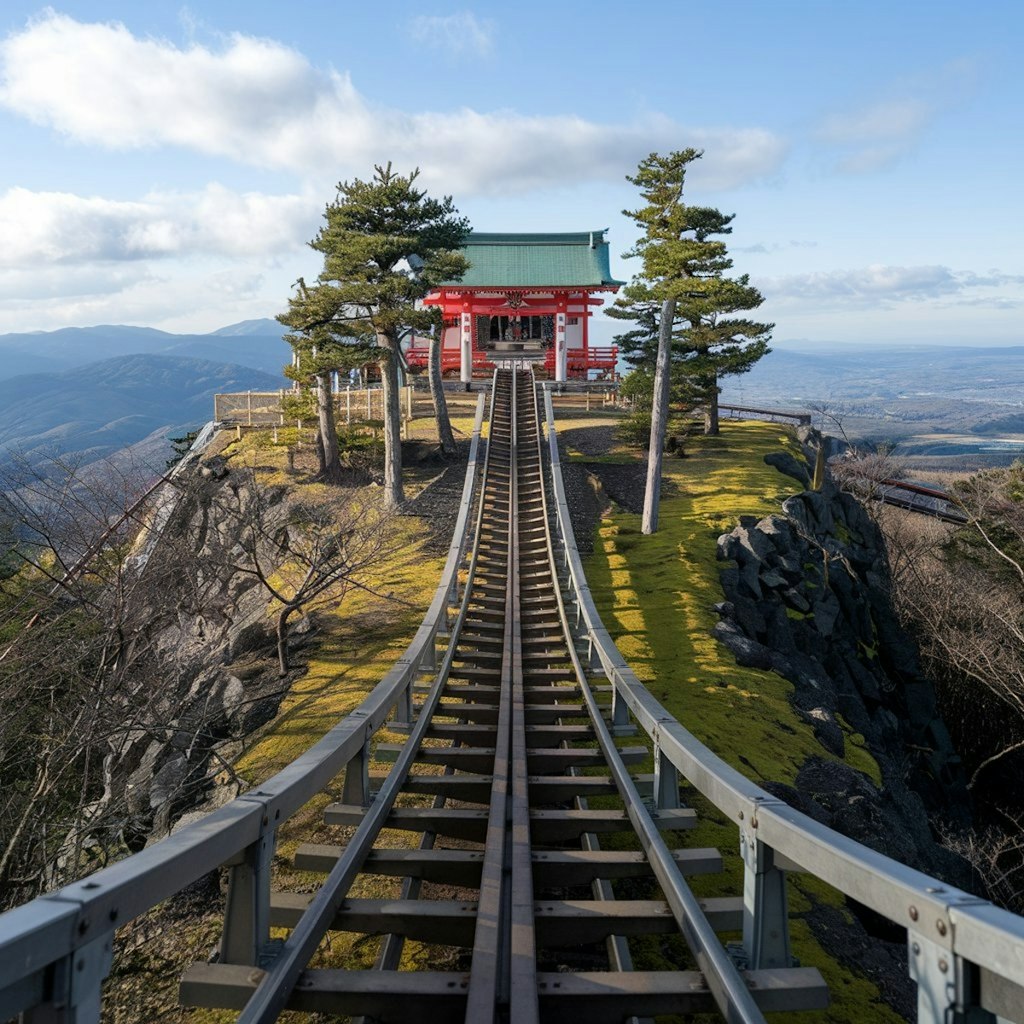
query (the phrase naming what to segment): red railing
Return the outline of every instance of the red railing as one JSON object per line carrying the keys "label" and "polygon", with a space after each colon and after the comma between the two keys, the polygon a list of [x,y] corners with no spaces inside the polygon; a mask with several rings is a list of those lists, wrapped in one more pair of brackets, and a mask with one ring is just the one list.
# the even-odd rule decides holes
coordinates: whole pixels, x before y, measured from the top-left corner
{"label": "red railing", "polygon": [[[429,349],[427,345],[414,344],[407,349],[405,353],[407,365],[413,369],[427,368],[429,359]],[[460,351],[456,349],[441,349],[441,366],[442,374],[452,371],[459,371],[461,367],[461,358]],[[490,360],[488,353],[474,350],[473,355],[473,365],[474,371],[492,372],[495,366]]]}
{"label": "red railing", "polygon": [[[567,372],[570,377],[581,376],[590,370],[607,370],[614,371],[617,364],[618,350],[616,346],[591,347],[586,350],[570,348],[567,353]],[[548,349],[545,354],[545,368],[552,376],[555,371],[555,353],[553,349]]]}
{"label": "red railing", "polygon": [[[618,350],[616,346],[592,347],[586,350],[572,348],[567,353],[567,369],[569,377],[582,377],[592,370],[615,372],[617,364]],[[417,339],[406,351],[406,361],[411,369],[427,368],[429,352],[428,344],[419,344]],[[443,374],[452,371],[460,371],[461,357],[458,349],[444,348],[441,354],[441,369]],[[473,349],[473,372],[490,372],[495,368],[491,353]],[[553,348],[545,351],[544,366],[550,376],[555,376],[555,356]]]}

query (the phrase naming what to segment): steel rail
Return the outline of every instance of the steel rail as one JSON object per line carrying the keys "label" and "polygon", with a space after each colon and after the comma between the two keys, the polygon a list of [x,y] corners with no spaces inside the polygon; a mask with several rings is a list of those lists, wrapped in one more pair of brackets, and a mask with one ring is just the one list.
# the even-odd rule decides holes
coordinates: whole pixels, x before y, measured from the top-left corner
{"label": "steel rail", "polygon": [[[456,656],[458,640],[473,593],[473,585],[480,542],[480,526],[484,512],[484,503],[480,500],[473,549],[459,612],[450,632],[450,640],[441,664],[405,745],[343,852],[268,968],[238,1020],[239,1024],[268,1024],[276,1019],[284,1009],[300,976],[323,939],[387,821],[399,793],[405,785],[443,691]],[[489,438],[484,462],[481,497],[485,491],[493,447]],[[492,389],[492,424],[493,420],[494,394]]]}
{"label": "steel rail", "polygon": [[[832,830],[781,801],[731,767],[673,718],[634,674],[614,644],[596,609],[575,543],[562,476],[550,389],[545,388],[545,406],[556,518],[571,589],[578,608],[577,635],[584,638],[613,687],[613,714],[622,722],[630,713],[653,742],[656,758],[663,758],[741,829],[741,846],[772,870],[807,872],[908,930],[911,972],[919,987],[919,1021],[944,1019],[930,1015],[929,1006],[979,1005],[1006,1018],[1024,1019],[1024,919],[973,895],[902,864]],[[977,978],[972,979],[971,965],[981,970],[980,997]],[[947,954],[964,961],[950,965]],[[949,988],[951,1003],[940,993]]]}
{"label": "steel rail", "polygon": [[[518,488],[518,437],[517,374],[511,373],[508,415],[509,442],[508,459],[509,490],[506,517],[506,586],[499,701],[490,801],[465,1018],[468,1023],[500,1019],[506,1014],[512,1022],[530,1024],[538,1019],[530,863],[529,814],[525,791],[526,755],[522,708],[522,660],[519,573]],[[525,906],[520,894],[529,894]]]}
{"label": "steel rail", "polygon": [[[353,712],[336,724],[319,742],[265,783],[141,852],[0,916],[0,1020],[45,1003],[57,985],[59,998],[76,999],[71,981],[97,995],[109,966],[113,932],[203,876],[271,838],[279,824],[305,805],[362,752],[368,740],[395,707],[408,699],[421,663],[434,652],[437,634],[446,627],[447,610],[467,544],[469,517],[477,490],[478,456],[485,399],[479,396],[460,510],[440,582],[423,621],[403,655]],[[95,1014],[82,1016],[81,1020],[98,1020],[99,1005],[96,1001]],[[53,965],[65,965],[54,973]]]}
{"label": "steel rail", "polygon": [[[730,958],[690,888],[646,807],[612,737],[574,644],[569,642],[568,652],[599,745],[637,837],[649,861],[678,926],[703,973],[718,1008],[730,1024],[764,1024],[764,1018],[734,962]],[[556,584],[559,577],[550,529],[546,541],[560,618],[566,637],[571,641],[573,632],[566,610],[562,588]],[[541,492],[545,521],[550,522],[546,493]],[[553,418],[548,416],[549,436],[553,437]],[[539,457],[541,446],[539,428],[537,442]],[[544,391],[550,407],[550,391]]]}

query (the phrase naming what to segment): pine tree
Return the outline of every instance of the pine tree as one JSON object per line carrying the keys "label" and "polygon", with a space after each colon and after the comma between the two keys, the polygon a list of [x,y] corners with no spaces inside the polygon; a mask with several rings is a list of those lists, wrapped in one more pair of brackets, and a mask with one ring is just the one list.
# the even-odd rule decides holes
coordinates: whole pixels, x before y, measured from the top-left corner
{"label": "pine tree", "polygon": [[688,205],[682,200],[687,166],[703,154],[692,148],[660,156],[654,153],[640,163],[636,176],[629,177],[648,204],[635,211],[625,211],[646,233],[626,256],[640,256],[644,267],[609,310],[610,317],[634,321],[634,327],[615,338],[624,356],[632,365],[654,371],[657,359],[659,334],[666,311],[671,302],[670,356],[674,378],[681,371],[696,386],[705,409],[705,433],[718,434],[719,378],[748,371],[767,352],[772,326],[741,315],[760,306],[764,299],[745,274],[732,279],[724,275],[733,265],[721,236],[731,233],[734,215],[726,215],[714,208]]}
{"label": "pine tree", "polygon": [[371,340],[365,336],[339,334],[332,324],[313,318],[332,316],[336,297],[329,284],[321,284],[310,288],[302,277],[296,282],[297,294],[291,302],[289,313],[277,317],[281,322],[298,327],[284,338],[293,348],[293,364],[285,367],[285,374],[314,396],[318,425],[316,450],[319,466],[318,478],[325,482],[338,483],[343,475],[331,385],[331,375],[362,366],[375,359]]}
{"label": "pine tree", "polygon": [[399,338],[407,327],[427,333],[438,317],[434,310],[418,308],[416,303],[443,281],[457,280],[469,265],[459,250],[469,229],[468,221],[458,215],[450,197],[434,200],[415,185],[419,170],[400,176],[388,165],[376,167],[372,179],[339,183],[336,201],[326,207],[325,224],[310,245],[324,255],[324,267],[314,288],[302,289],[289,300],[289,311],[277,318],[319,351],[330,341],[340,346],[372,344],[372,356],[379,364],[384,393],[385,447],[384,497],[386,506],[395,507],[403,502],[398,375]]}

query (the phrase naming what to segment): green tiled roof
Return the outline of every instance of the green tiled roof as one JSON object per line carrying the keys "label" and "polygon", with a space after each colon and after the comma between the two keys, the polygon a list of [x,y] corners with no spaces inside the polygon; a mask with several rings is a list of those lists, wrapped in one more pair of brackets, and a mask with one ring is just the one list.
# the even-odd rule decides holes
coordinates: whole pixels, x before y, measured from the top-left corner
{"label": "green tiled roof", "polygon": [[477,288],[490,286],[501,287],[575,286],[580,287],[616,286],[624,283],[611,278],[608,247],[603,229],[590,232],[525,234],[472,232],[463,251],[471,265],[461,281],[448,283],[454,286],[461,285]]}

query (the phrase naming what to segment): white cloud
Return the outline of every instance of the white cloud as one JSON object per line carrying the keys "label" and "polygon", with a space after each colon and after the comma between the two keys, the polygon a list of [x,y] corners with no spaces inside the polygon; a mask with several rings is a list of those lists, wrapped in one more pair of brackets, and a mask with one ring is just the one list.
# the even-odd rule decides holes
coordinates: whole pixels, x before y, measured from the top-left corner
{"label": "white cloud", "polygon": [[971,271],[956,271],[942,265],[894,266],[877,264],[866,267],[840,271],[811,273],[759,280],[758,285],[771,301],[788,301],[799,304],[810,302],[820,306],[854,306],[858,307],[889,306],[898,303],[940,301],[958,305],[974,304],[980,297],[975,289],[989,289],[1003,295],[984,295],[984,301],[1014,301],[1010,295],[1024,283],[1024,277],[993,271],[980,275]]}
{"label": "white cloud", "polygon": [[0,267],[20,267],[29,264],[82,264],[94,261],[131,261],[176,256],[215,255],[234,257],[266,256],[297,250],[313,234],[323,205],[305,195],[238,194],[214,183],[197,193],[155,193],[137,201],[123,201],[58,192],[37,192],[15,187],[0,195],[0,235],[6,242],[0,250]]}
{"label": "white cloud", "polygon": [[825,118],[817,134],[819,139],[827,145],[838,149],[841,153],[836,164],[837,169],[846,173],[859,174],[880,170],[895,163],[914,148],[936,111],[932,104],[916,98],[887,99],[853,111],[833,114]]}
{"label": "white cloud", "polygon": [[920,131],[930,115],[930,108],[925,102],[913,99],[883,101],[851,113],[833,114],[825,119],[819,134],[826,141],[838,144],[860,144],[885,140],[901,140]]}
{"label": "white cloud", "polygon": [[49,126],[76,141],[116,150],[174,145],[259,166],[291,170],[309,178],[366,173],[373,164],[393,159],[398,168],[421,166],[426,184],[454,194],[519,191],[596,180],[619,180],[648,152],[692,145],[704,147],[707,153],[693,180],[704,188],[727,189],[772,174],[780,165],[787,149],[781,138],[763,129],[687,129],[666,116],[653,116],[628,124],[602,124],[571,116],[527,116],[508,111],[481,113],[468,107],[456,111],[411,113],[373,106],[356,89],[347,75],[313,67],[300,53],[277,42],[234,34],[218,52],[194,43],[182,49],[165,40],[137,38],[123,24],[85,24],[50,11],[0,43],[0,105],[39,124]]}
{"label": "white cloud", "polygon": [[425,45],[456,55],[470,54],[485,55],[493,51],[495,24],[491,19],[480,20],[472,12],[465,11],[446,16],[432,16],[422,15],[414,18],[410,24],[410,31],[413,38]]}
{"label": "white cloud", "polygon": [[24,330],[26,323],[39,330],[104,323],[141,324],[179,332],[204,332],[244,319],[274,315],[284,308],[288,281],[295,279],[291,268],[278,281],[268,282],[268,273],[255,261],[238,260],[227,266],[219,259],[70,267],[47,267],[33,272],[0,269],[0,333]]}
{"label": "white cloud", "polygon": [[818,141],[837,152],[835,168],[841,172],[859,174],[880,170],[892,165],[913,151],[936,120],[962,104],[975,90],[981,67],[975,59],[959,58],[922,74],[911,76],[890,84],[888,97],[842,112],[831,113],[822,120],[815,134]]}

